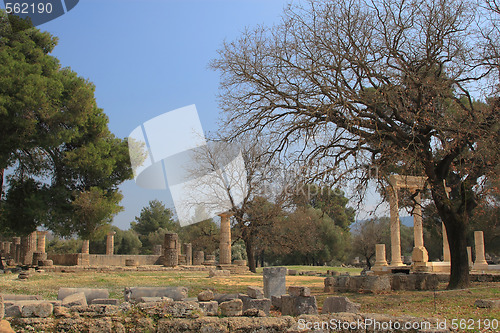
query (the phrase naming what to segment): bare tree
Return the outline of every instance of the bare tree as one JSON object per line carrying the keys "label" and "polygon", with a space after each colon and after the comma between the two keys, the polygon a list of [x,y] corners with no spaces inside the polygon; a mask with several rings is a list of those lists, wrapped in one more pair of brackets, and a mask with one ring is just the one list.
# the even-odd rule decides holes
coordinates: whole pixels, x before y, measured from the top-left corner
{"label": "bare tree", "polygon": [[[209,211],[221,213],[227,211],[233,214],[232,221],[234,241],[241,238],[245,243],[248,261],[250,270],[255,272],[256,268],[255,252],[257,244],[256,240],[260,237],[265,237],[264,233],[273,222],[273,218],[278,214],[283,201],[282,192],[279,186],[275,187],[276,177],[280,172],[271,162],[263,140],[255,141],[248,141],[245,137],[231,144],[224,142],[217,141],[196,150],[190,172],[190,179],[196,179],[192,183],[191,196],[186,199],[186,206],[203,207],[205,211]],[[234,163],[239,157],[243,163]]]}
{"label": "bare tree", "polygon": [[[361,185],[366,183],[366,165],[376,165],[384,176],[396,173],[427,177],[432,198],[447,229],[451,254],[451,272],[449,288],[466,287],[469,283],[465,233],[469,218],[481,197],[482,182],[487,178],[497,179],[499,174],[499,133],[500,101],[496,95],[475,97],[484,103],[473,100],[475,91],[488,85],[487,77],[498,83],[498,76],[491,77],[499,58],[490,57],[486,62],[482,51],[487,43],[482,33],[494,24],[486,19],[478,29],[475,4],[460,0],[340,0],[321,2],[311,1],[306,7],[292,6],[285,10],[282,23],[270,28],[262,27],[246,31],[237,41],[225,43],[211,67],[221,72],[221,105],[227,117],[224,124],[229,139],[236,138],[248,132],[270,135],[274,144],[270,149],[274,153],[293,158],[313,170],[312,179],[322,178],[326,183],[354,179]],[[444,182],[453,189],[448,198]]]}

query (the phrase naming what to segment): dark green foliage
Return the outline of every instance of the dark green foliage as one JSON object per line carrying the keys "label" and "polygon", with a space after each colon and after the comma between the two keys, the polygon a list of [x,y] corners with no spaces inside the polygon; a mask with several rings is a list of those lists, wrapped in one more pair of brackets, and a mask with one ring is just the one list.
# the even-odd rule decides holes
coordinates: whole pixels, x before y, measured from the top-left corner
{"label": "dark green foliage", "polygon": [[167,231],[174,232],[178,232],[180,228],[179,224],[174,220],[172,211],[164,206],[159,200],[152,200],[147,207],[144,207],[141,211],[140,216],[135,218],[136,222],[131,222],[131,229],[137,233],[142,243],[142,250],[144,254],[151,253],[154,245],[159,244],[163,244],[163,236]]}
{"label": "dark green foliage", "polygon": [[[12,16],[8,17],[0,10],[0,131],[2,135],[0,142],[0,188],[3,184],[5,169],[11,174],[7,179],[6,193],[0,193],[2,204],[2,224],[13,232],[24,234],[42,225],[60,235],[69,236],[76,234],[89,239],[101,226],[109,225],[111,217],[120,210],[118,203],[122,199],[117,188],[120,183],[131,177],[131,172],[126,141],[116,138],[108,129],[108,118],[96,104],[93,84],[82,78],[68,68],[61,68],[58,60],[49,54],[57,43],[57,38],[30,26],[28,22]],[[83,201],[92,202],[82,214]],[[92,216],[92,223],[84,216]]]}

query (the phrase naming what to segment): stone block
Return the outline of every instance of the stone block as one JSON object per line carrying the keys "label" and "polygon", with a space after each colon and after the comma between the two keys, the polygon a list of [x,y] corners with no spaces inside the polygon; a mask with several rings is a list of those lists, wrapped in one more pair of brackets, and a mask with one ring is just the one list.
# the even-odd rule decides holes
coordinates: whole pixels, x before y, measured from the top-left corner
{"label": "stone block", "polygon": [[248,309],[243,311],[243,316],[248,317],[266,317],[266,315],[264,311],[253,308]]}
{"label": "stone block", "polygon": [[362,283],[361,290],[367,292],[371,292],[375,293],[382,292],[386,292],[391,291],[391,280],[389,276],[388,275],[384,275],[382,276],[367,276],[363,277],[363,281]]}
{"label": "stone block", "polygon": [[124,295],[125,301],[135,303],[133,302],[137,302],[140,297],[167,297],[171,298],[175,301],[179,301],[187,298],[188,294],[188,289],[185,287],[131,287],[129,288],[125,288]]}
{"label": "stone block", "polygon": [[256,299],[260,299],[264,298],[264,292],[262,288],[252,286],[248,286],[247,289],[247,293],[249,297]]}
{"label": "stone block", "polygon": [[266,298],[256,299],[249,297],[248,295],[240,294],[238,299],[241,299],[243,303],[243,311],[247,310],[248,309],[256,309],[261,310],[267,315],[269,315],[271,304],[271,300]]}
{"label": "stone block", "polygon": [[281,311],[282,315],[298,316],[304,314],[310,314],[314,315],[318,314],[317,307],[316,298],[313,296],[299,296],[283,295],[281,298],[282,302],[281,307]]}
{"label": "stone block", "polygon": [[282,303],[281,296],[272,296],[271,299],[271,305],[276,308],[279,309],[281,309]]}
{"label": "stone block", "polygon": [[216,301],[209,301],[203,302],[205,301],[200,301],[199,303],[199,307],[203,310],[206,315],[211,316],[217,316],[218,312],[218,302]]}
{"label": "stone block", "polygon": [[340,296],[336,297],[330,297],[326,298],[325,302],[324,302],[322,310],[322,314],[342,312],[346,312],[357,313],[360,311],[360,304],[352,302],[347,297]]}
{"label": "stone block", "polygon": [[496,309],[500,309],[500,299],[488,299],[482,300],[484,299],[479,299],[475,301],[474,306],[481,308]]}
{"label": "stone block", "polygon": [[247,266],[247,261],[245,260],[234,260],[234,265],[241,266]]}
{"label": "stone block", "polygon": [[47,302],[36,302],[38,303],[27,304],[23,306],[22,307],[21,312],[21,316],[25,318],[35,317],[42,318],[46,318],[52,315],[53,311],[53,306],[51,303]]}
{"label": "stone block", "polygon": [[234,299],[238,299],[239,298],[239,294],[220,294],[216,293],[215,295],[214,293],[214,300],[216,300],[219,304],[223,302],[229,301]]}
{"label": "stone block", "polygon": [[297,274],[297,270],[288,269],[287,271],[287,275],[292,276],[296,276]]}
{"label": "stone block", "polygon": [[205,290],[201,292],[197,295],[197,300],[203,302],[211,301],[214,299],[214,295],[213,291],[209,290]]}
{"label": "stone block", "polygon": [[415,289],[418,290],[436,290],[438,287],[439,283],[439,279],[437,275],[435,274],[414,274],[415,276]]}
{"label": "stone block", "polygon": [[102,305],[114,305],[118,306],[120,303],[121,302],[117,299],[112,299],[106,298],[108,299],[93,299],[91,303],[93,305],[97,305],[95,304]]}
{"label": "stone block", "polygon": [[224,302],[222,302],[219,306],[221,310],[221,314],[224,316],[232,317],[233,316],[240,316],[242,315],[243,303],[241,299],[235,299],[230,301]]}
{"label": "stone block", "polygon": [[21,315],[22,305],[16,304],[12,304],[14,305],[6,305],[4,309],[4,316],[7,317],[21,317]]}
{"label": "stone block", "polygon": [[416,276],[413,274],[393,274],[391,277],[391,289],[395,291],[402,290],[415,290]]}
{"label": "stone block", "polygon": [[280,296],[286,294],[286,275],[287,271],[286,267],[264,267],[263,272],[264,296],[267,298],[271,298],[271,296]]}
{"label": "stone block", "polygon": [[85,295],[85,299],[86,297],[87,304],[91,304],[92,300],[93,300],[97,298],[109,298],[109,292],[107,289],[89,288],[60,288],[58,292],[58,299],[61,300],[72,294],[79,293],[83,292]]}
{"label": "stone block", "polygon": [[225,277],[230,276],[230,271],[228,270],[210,270],[209,272],[209,276],[210,278],[217,277]]}
{"label": "stone block", "polygon": [[334,290],[337,291],[348,291],[349,289],[351,276],[341,275],[334,278],[335,283],[334,284]]}
{"label": "stone block", "polygon": [[289,295],[294,296],[311,296],[311,293],[309,288],[308,287],[300,286],[290,286],[288,289],[288,291]]}
{"label": "stone block", "polygon": [[138,260],[132,259],[126,259],[125,262],[125,266],[132,267],[137,267],[139,265]]}
{"label": "stone block", "polygon": [[412,254],[412,259],[413,263],[422,263],[428,262],[428,253],[425,247],[421,246],[419,247],[414,247]]}
{"label": "stone block", "polygon": [[324,291],[325,293],[329,293],[334,292],[335,280],[335,278],[333,277],[328,277],[324,279]]}
{"label": "stone block", "polygon": [[38,260],[38,266],[46,267],[50,267],[53,266],[53,260],[45,259],[47,260]]}
{"label": "stone block", "polygon": [[353,291],[357,292],[358,291],[362,288],[363,282],[365,277],[363,276],[352,276],[347,280],[348,282],[347,290],[349,291]]}
{"label": "stone block", "polygon": [[145,303],[162,302],[173,302],[173,299],[168,297],[150,297],[144,296],[146,297],[141,297],[135,302],[138,303]]}
{"label": "stone block", "polygon": [[84,306],[84,307],[88,306],[87,300],[85,294],[86,293],[81,292],[77,293],[71,294],[65,297],[62,301],[62,306],[68,307],[77,306]]}

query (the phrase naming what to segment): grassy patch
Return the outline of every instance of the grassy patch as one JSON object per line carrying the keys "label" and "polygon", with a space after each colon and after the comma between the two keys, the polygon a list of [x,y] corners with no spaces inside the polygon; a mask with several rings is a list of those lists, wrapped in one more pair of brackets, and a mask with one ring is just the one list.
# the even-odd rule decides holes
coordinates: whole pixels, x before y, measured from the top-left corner
{"label": "grassy patch", "polygon": [[[213,278],[208,278],[208,272],[197,272],[187,271],[183,272],[167,271],[93,272],[88,271],[72,273],[35,273],[27,280],[17,280],[17,274],[0,274],[0,290],[4,293],[27,294],[36,294],[41,295],[46,299],[56,299],[59,287],[84,287],[107,288],[110,292],[110,297],[123,299],[123,291],[124,287],[141,286],[185,286],[189,288],[189,296],[193,297],[203,290],[209,288],[219,293],[245,293],[247,286],[263,286],[262,274],[234,275],[229,277]],[[334,294],[348,297],[353,301],[361,304],[361,311],[368,313],[382,313],[392,315],[408,315],[420,317],[434,317],[448,320],[457,319],[500,319],[500,310],[480,309],[473,306],[476,299],[498,299],[500,294],[500,283],[472,283],[471,288],[466,290],[446,291],[446,284],[441,284],[437,292],[429,291],[401,291],[382,294],[340,293]],[[302,276],[287,276],[287,285],[308,286],[317,298],[318,307],[321,307],[326,297],[333,295],[323,292],[323,277],[300,275]],[[312,267],[294,266],[299,270],[312,270]],[[342,268],[328,267],[342,272]]]}

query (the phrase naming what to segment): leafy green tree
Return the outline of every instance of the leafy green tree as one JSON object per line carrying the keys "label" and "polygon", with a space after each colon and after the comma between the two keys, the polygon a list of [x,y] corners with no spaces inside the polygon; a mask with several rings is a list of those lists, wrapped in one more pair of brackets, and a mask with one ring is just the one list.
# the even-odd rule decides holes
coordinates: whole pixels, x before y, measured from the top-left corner
{"label": "leafy green tree", "polygon": [[[117,185],[131,177],[131,172],[126,141],[116,138],[108,129],[108,118],[97,106],[94,96],[94,86],[68,68],[62,68],[56,58],[50,55],[57,43],[56,38],[31,26],[28,22],[0,11],[0,107],[0,130],[3,134],[0,144],[0,187],[3,191],[4,173],[7,168],[11,174],[7,179],[6,194],[0,193],[2,205],[2,221],[15,232],[27,234],[42,225],[60,235],[68,236],[76,234],[87,238],[93,230],[110,223],[110,217],[117,212],[120,195]],[[100,202],[93,215],[103,219],[91,221],[95,226],[89,229],[89,223],[81,213],[83,203],[90,195],[95,202]],[[28,200],[32,203],[29,216],[13,220],[17,210],[23,203],[20,197],[14,193],[22,188],[25,193],[29,190]]]}
{"label": "leafy green tree", "polygon": [[82,247],[83,241],[82,239],[61,239],[56,238],[46,243],[46,252],[49,253],[63,254],[74,253],[79,253]]}
{"label": "leafy green tree", "polygon": [[293,194],[293,201],[297,206],[310,207],[321,210],[321,211],[332,219],[334,224],[345,230],[349,230],[349,226],[355,221],[355,212],[353,208],[347,206],[349,200],[345,197],[344,192],[337,188],[332,188],[328,186],[319,186],[315,184],[304,184],[297,189]]}
{"label": "leafy green tree", "polygon": [[158,200],[151,200],[148,206],[143,208],[139,216],[135,218],[136,222],[131,222],[131,229],[137,232],[143,245],[143,253],[151,253],[154,245],[159,244],[163,244],[162,236],[168,231],[174,232],[178,232],[180,228],[179,224],[173,219],[173,212]]}
{"label": "leafy green tree", "polygon": [[132,230],[123,230],[116,228],[116,233],[114,237],[115,245],[115,254],[131,254],[135,255],[139,254],[141,250],[142,244],[136,232]]}
{"label": "leafy green tree", "polygon": [[209,219],[190,225],[183,227],[179,232],[179,236],[183,243],[192,243],[193,251],[203,251],[208,254],[214,253],[215,250],[218,249],[218,244],[220,229],[212,219]]}

